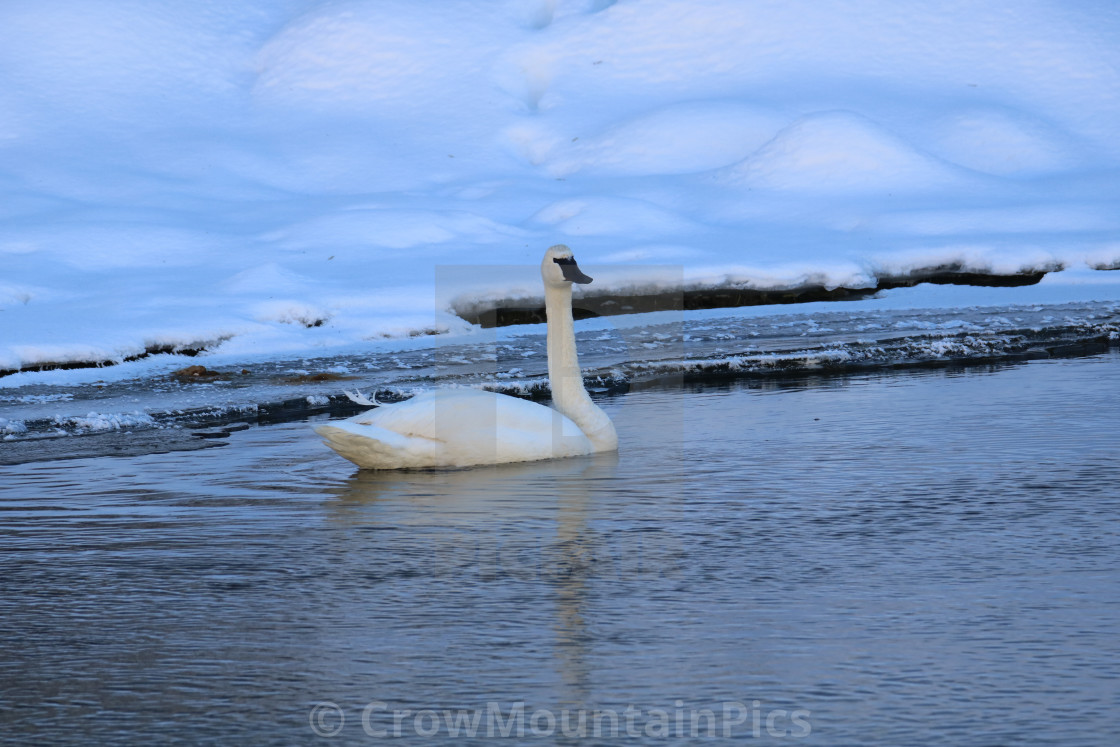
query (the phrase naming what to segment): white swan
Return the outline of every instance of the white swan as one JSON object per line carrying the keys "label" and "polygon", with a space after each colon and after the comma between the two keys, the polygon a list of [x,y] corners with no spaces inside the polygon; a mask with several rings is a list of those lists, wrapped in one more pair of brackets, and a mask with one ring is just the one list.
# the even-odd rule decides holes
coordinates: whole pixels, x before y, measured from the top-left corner
{"label": "white swan", "polygon": [[594,404],[586,392],[578,362],[571,305],[573,283],[590,283],[592,279],[581,272],[567,246],[557,245],[548,249],[540,266],[545,289],[549,380],[555,409],[506,395],[471,389],[448,389],[426,392],[402,403],[384,405],[346,420],[314,428],[332,450],[364,469],[388,469],[465,466],[538,460],[617,450],[616,430],[606,413]]}

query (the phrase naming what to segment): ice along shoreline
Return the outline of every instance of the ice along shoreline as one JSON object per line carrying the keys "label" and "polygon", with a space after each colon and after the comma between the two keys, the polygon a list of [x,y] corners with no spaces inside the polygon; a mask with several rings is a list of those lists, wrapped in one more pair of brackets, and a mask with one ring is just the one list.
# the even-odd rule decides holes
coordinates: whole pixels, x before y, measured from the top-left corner
{"label": "ice along shoreline", "polygon": [[[5,414],[0,423],[0,464],[80,457],[147,453],[214,446],[239,428],[318,417],[343,417],[365,409],[346,397],[344,389],[373,393],[382,401],[399,400],[432,386],[476,386],[536,399],[548,399],[543,330],[526,326],[509,334],[387,353],[378,351],[289,360],[261,361],[246,367],[208,361],[196,377],[168,371],[81,386],[38,384],[0,391]],[[1120,347],[1120,302],[1091,302],[1056,305],[1019,305],[958,309],[881,310],[846,304],[844,311],[753,317],[667,312],[645,315],[637,326],[613,326],[614,318],[585,323],[578,340],[588,386],[598,396],[615,396],[634,388],[738,378],[774,379],[845,376],[881,370],[1016,364],[1031,360],[1097,355]],[[191,358],[167,357],[189,368]]]}

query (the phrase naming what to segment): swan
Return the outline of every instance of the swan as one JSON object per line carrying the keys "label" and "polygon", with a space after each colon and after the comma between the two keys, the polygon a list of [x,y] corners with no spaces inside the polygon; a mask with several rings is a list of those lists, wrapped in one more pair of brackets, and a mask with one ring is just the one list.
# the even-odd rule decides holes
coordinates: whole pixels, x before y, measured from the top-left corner
{"label": "swan", "polygon": [[562,244],[548,248],[541,263],[547,318],[548,373],[554,408],[499,393],[470,389],[443,389],[422,393],[405,402],[383,405],[348,419],[314,428],[327,446],[363,469],[394,469],[473,466],[566,457],[617,450],[618,440],[614,425],[604,411],[592,402],[586,391],[578,361],[571,304],[573,283],[587,284],[593,281],[578,268],[570,248]]}

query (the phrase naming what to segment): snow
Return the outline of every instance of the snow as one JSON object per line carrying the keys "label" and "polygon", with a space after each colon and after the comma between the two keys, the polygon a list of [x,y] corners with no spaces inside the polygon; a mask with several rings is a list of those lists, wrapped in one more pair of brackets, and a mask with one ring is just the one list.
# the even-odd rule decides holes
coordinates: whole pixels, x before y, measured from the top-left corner
{"label": "snow", "polygon": [[90,412],[86,416],[74,417],[57,416],[54,421],[57,427],[71,433],[81,434],[86,433],[134,428],[157,427],[155,420],[149,415],[140,412],[124,413],[106,413]]}
{"label": "snow", "polygon": [[[599,290],[711,287],[869,286],[877,276],[946,265],[997,273],[1068,267],[1034,295],[1053,301],[1120,298],[1120,280],[1085,269],[1120,266],[1120,6],[1104,0],[1001,0],[928,4],[882,0],[508,0],[502,2],[303,0],[224,2],[17,0],[0,6],[0,369],[69,362],[117,362],[155,350],[198,347],[227,358],[307,354],[423,334],[471,335],[451,306],[540,294],[535,268],[546,246],[568,242]],[[903,299],[957,298],[955,288],[890,291],[887,303]],[[972,289],[969,299],[1029,298],[1029,289]]]}

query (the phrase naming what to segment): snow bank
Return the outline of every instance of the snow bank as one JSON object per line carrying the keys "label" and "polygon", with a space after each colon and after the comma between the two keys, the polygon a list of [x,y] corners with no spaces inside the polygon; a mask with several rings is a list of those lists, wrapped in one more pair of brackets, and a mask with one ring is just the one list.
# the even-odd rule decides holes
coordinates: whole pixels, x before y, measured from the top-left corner
{"label": "snow bank", "polygon": [[82,361],[115,362],[174,347],[252,354],[317,350],[395,335],[463,329],[451,313],[441,266],[523,265],[518,277],[474,279],[457,292],[509,297],[536,290],[533,268],[547,245],[569,242],[592,276],[597,264],[676,265],[681,284],[782,288],[811,280],[831,288],[950,263],[978,271],[1120,266],[1120,8],[1102,0],[1070,4],[1043,0],[925,3],[878,0],[513,0],[501,3],[301,0],[217,2],[43,0],[0,7],[0,369]]}

